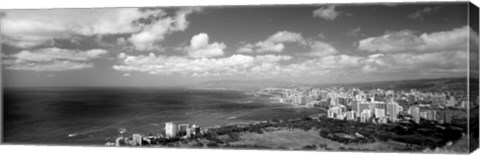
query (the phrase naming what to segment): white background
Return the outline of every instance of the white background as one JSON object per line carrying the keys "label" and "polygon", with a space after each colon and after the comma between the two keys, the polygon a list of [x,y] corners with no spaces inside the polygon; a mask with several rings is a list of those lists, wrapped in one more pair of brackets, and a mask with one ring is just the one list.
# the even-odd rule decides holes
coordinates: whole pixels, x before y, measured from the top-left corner
{"label": "white background", "polygon": [[[365,0],[340,0],[336,1],[332,0],[277,0],[243,0],[239,1],[211,0],[202,0],[201,2],[192,0],[170,0],[166,1],[156,0],[5,0],[0,3],[0,9],[28,9],[51,8],[80,8],[103,7],[132,7],[155,6],[172,6],[213,5],[231,5],[286,4],[291,4],[334,3],[354,3],[403,2],[415,2],[415,0],[395,0],[391,1]],[[148,148],[120,148],[98,147],[70,146],[42,146],[20,145],[0,145],[0,154],[71,154],[76,155],[105,154],[110,154],[121,155],[126,154],[130,155],[161,154],[181,155],[183,154],[200,155],[204,154],[215,155],[251,155],[264,154],[287,155],[295,154],[314,155],[320,154],[325,155],[345,154],[347,152],[335,152],[289,151],[270,151],[248,150],[228,150],[190,149],[170,149]],[[352,153],[355,154],[378,154],[376,153]],[[381,153],[384,154],[401,154],[399,153]],[[474,154],[480,154],[479,150]],[[437,1],[447,1],[445,0],[434,0]],[[429,1],[427,0],[419,0],[422,1]],[[352,152],[348,152],[350,155]],[[473,2],[477,4],[478,2]]]}

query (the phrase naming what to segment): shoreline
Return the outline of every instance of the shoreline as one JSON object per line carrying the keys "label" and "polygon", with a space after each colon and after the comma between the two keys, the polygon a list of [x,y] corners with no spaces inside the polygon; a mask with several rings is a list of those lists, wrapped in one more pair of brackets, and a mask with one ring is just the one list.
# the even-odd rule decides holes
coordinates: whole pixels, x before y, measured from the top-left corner
{"label": "shoreline", "polygon": [[[381,140],[377,140],[373,142],[362,142],[347,144],[325,138],[318,135],[318,131],[321,131],[325,127],[319,128],[313,127],[307,130],[303,129],[300,127],[288,128],[282,127],[270,129],[269,125],[265,126],[262,124],[275,124],[289,122],[299,122],[306,121],[305,118],[295,118],[297,119],[279,120],[276,121],[272,120],[254,121],[238,123],[233,123],[211,127],[204,127],[219,139],[214,138],[213,141],[207,137],[201,137],[184,141],[180,143],[175,143],[174,146],[178,145],[182,147],[181,143],[193,143],[197,144],[199,140],[203,140],[205,145],[215,143],[215,147],[228,148],[249,148],[268,147],[261,145],[268,141],[269,149],[274,149],[283,148],[286,146],[271,147],[279,145],[275,139],[293,137],[293,141],[298,140],[296,137],[300,136],[301,137],[310,137],[310,142],[317,142],[313,139],[316,139],[323,143],[312,145],[306,145],[303,147],[299,147],[299,145],[295,144],[296,147],[286,147],[291,150],[304,150],[305,147],[314,146],[318,150],[327,150],[331,149],[343,151],[346,150],[351,150],[376,151],[375,147],[380,146],[388,147],[388,149],[380,149],[383,151],[412,151],[421,152],[428,149],[428,145],[411,144],[393,139]],[[256,126],[260,126],[258,131],[262,131],[259,133],[248,131],[243,131],[216,135],[215,133],[226,131],[232,129],[251,128]],[[324,123],[330,124],[333,122],[340,122],[342,121],[332,120],[320,115],[326,115],[319,112],[319,114],[311,115],[307,121],[315,120],[318,119],[318,122],[330,120]],[[464,138],[462,137],[454,141],[454,145]],[[442,146],[436,146],[436,148],[445,148],[446,144]],[[330,147],[329,143],[333,143],[334,147]],[[220,143],[214,142],[220,139]],[[206,149],[211,147],[202,146]],[[278,140],[278,143],[285,143]],[[258,142],[259,139],[264,142]],[[287,143],[291,143],[291,141],[287,141]],[[185,146],[190,148],[190,145]],[[304,141],[302,144],[306,144]],[[252,140],[252,135],[254,139]]]}

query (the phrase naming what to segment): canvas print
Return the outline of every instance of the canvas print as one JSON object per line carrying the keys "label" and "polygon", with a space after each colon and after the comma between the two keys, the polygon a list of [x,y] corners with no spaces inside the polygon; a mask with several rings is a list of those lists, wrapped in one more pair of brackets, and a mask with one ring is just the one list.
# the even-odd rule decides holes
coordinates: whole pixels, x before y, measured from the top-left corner
{"label": "canvas print", "polygon": [[208,6],[117,8],[69,8],[0,10],[0,21],[2,80],[2,144],[128,147],[288,150],[333,151],[468,153],[478,148],[478,57],[478,7],[468,2],[431,2],[427,3],[380,3]]}

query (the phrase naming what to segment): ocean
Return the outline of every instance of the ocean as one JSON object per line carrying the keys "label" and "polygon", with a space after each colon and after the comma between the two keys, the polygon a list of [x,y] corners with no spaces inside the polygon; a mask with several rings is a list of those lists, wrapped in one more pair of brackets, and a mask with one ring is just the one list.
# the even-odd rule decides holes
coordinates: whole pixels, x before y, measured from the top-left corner
{"label": "ocean", "polygon": [[11,144],[67,145],[85,145],[100,146],[122,134],[128,136],[134,133],[139,133],[147,135],[163,133],[165,122],[196,124],[202,127],[206,127],[273,119],[285,119],[302,117],[321,112],[318,108],[301,108],[286,104],[281,104],[271,100],[266,96],[255,97],[243,91],[237,90],[193,89],[179,88],[171,89],[149,88],[4,88],[3,93],[4,143]]}

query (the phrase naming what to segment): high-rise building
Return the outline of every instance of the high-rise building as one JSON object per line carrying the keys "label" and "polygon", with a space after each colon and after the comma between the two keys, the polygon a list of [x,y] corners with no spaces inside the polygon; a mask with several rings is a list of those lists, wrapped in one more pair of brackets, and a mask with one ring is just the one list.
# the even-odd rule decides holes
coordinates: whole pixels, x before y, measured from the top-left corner
{"label": "high-rise building", "polygon": [[347,99],[342,97],[340,97],[338,99],[337,98],[338,104],[345,105],[347,105]]}
{"label": "high-rise building", "polygon": [[122,145],[122,142],[124,142],[124,137],[120,137],[116,138],[115,142],[115,146],[117,146],[117,147]]}
{"label": "high-rise building", "polygon": [[188,128],[189,130],[189,124],[179,124],[178,126],[178,130],[177,132],[178,136],[185,136],[187,133]]}
{"label": "high-rise building", "polygon": [[387,104],[383,102],[377,102],[373,103],[376,109],[382,109],[386,110],[387,106]]}
{"label": "high-rise building", "polygon": [[382,117],[378,119],[378,123],[381,124],[386,124],[388,119],[387,117]]}
{"label": "high-rise building", "polygon": [[359,113],[363,112],[363,110],[367,109],[371,109],[369,108],[369,104],[365,102],[355,101],[353,101],[352,104],[352,110],[356,112],[357,114],[361,114]]}
{"label": "high-rise building", "polygon": [[464,99],[461,103],[460,107],[464,109],[467,109],[467,101],[465,100]]}
{"label": "high-rise building", "polygon": [[416,99],[415,95],[410,95],[409,94],[408,99],[409,104],[414,104],[416,101]]}
{"label": "high-rise building", "polygon": [[335,118],[335,113],[333,108],[331,108],[327,110],[327,114],[328,118]]}
{"label": "high-rise building", "polygon": [[345,113],[340,113],[336,115],[336,119],[340,120],[344,120],[346,117]]}
{"label": "high-rise building", "polygon": [[385,117],[385,109],[379,109],[375,108],[374,110],[375,118],[380,118]]}
{"label": "high-rise building", "polygon": [[347,120],[355,120],[356,118],[356,112],[354,111],[350,111],[346,113],[347,115]]}
{"label": "high-rise building", "polygon": [[136,145],[141,146],[142,144],[142,136],[139,134],[133,134],[132,136],[133,140],[132,140],[134,145]]}
{"label": "high-rise building", "polygon": [[411,106],[409,110],[412,116],[412,119],[415,121],[413,122],[420,123],[420,108],[417,106]]}
{"label": "high-rise building", "polygon": [[347,112],[347,107],[343,105],[340,104],[336,106],[340,107],[339,108],[339,113],[343,113]]}
{"label": "high-rise building", "polygon": [[360,109],[359,105],[360,105],[359,101],[354,100],[354,101],[351,102],[352,111],[355,111],[358,115],[359,113],[359,109]]}
{"label": "high-rise building", "polygon": [[443,124],[444,123],[450,124],[452,119],[452,117],[451,113],[450,113],[446,111],[441,111],[437,112],[437,117],[439,122]]}
{"label": "high-rise building", "polygon": [[192,126],[192,134],[195,135],[199,135],[200,133],[200,127],[194,124]]}
{"label": "high-rise building", "polygon": [[425,115],[425,119],[428,120],[435,121],[437,117],[437,112],[434,110],[430,110],[425,112],[426,114]]}
{"label": "high-rise building", "polygon": [[447,102],[447,106],[452,107],[454,107],[456,103],[455,97],[454,96],[450,96],[449,100]]}
{"label": "high-rise building", "polygon": [[165,135],[168,137],[176,137],[177,135],[177,125],[172,122],[169,122],[165,123]]}
{"label": "high-rise building", "polygon": [[338,99],[336,95],[335,94],[331,96],[330,105],[333,106],[337,105],[338,103]]}
{"label": "high-rise building", "polygon": [[363,111],[362,111],[360,115],[360,121],[364,123],[369,121],[371,117],[371,111],[367,109]]}
{"label": "high-rise building", "polygon": [[390,103],[392,104],[387,104],[387,110],[386,108],[388,117],[391,121],[397,121],[399,111],[399,107],[401,107],[396,103]]}
{"label": "high-rise building", "polygon": [[336,118],[337,116],[338,115],[339,115],[341,111],[340,107],[336,106],[332,106],[334,107],[329,108],[327,112],[328,112],[328,117],[331,118]]}

